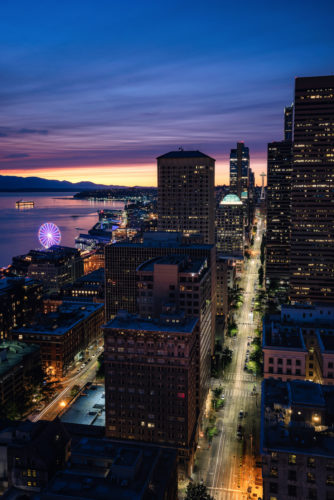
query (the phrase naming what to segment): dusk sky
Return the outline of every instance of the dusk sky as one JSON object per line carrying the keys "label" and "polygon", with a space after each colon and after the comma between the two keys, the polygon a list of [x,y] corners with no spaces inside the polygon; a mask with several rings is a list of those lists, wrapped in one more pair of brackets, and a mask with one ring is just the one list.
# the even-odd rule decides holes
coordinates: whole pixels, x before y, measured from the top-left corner
{"label": "dusk sky", "polygon": [[228,151],[240,140],[250,147],[251,165],[257,174],[266,169],[266,142],[283,139],[283,108],[292,101],[295,76],[306,76],[332,74],[334,70],[334,56],[333,1],[248,1],[200,0],[146,1],[2,0],[0,19],[0,102],[1,112],[0,135],[0,173],[10,175],[37,175],[44,178],[74,181],[89,180],[97,183],[131,185],[156,185],[156,157],[181,146],[185,149],[198,149],[216,158],[216,183],[228,183]]}

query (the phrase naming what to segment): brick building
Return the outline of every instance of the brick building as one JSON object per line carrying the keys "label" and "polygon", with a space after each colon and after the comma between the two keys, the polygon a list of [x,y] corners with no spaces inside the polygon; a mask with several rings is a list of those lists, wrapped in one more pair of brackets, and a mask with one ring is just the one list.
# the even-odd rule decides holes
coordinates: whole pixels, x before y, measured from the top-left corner
{"label": "brick building", "polygon": [[285,381],[293,379],[305,379],[320,383],[333,384],[334,380],[334,355],[332,339],[334,335],[334,307],[323,304],[314,306],[300,305],[296,306],[282,306],[281,314],[268,316],[264,319],[263,332],[264,378],[274,377]]}
{"label": "brick building", "polygon": [[334,437],[333,433],[334,417],[333,405],[334,399],[334,388],[317,384],[307,381],[295,380],[287,382],[271,379],[263,381],[262,392],[261,421],[261,444],[263,483],[263,500],[334,500]]}
{"label": "brick building", "polygon": [[142,319],[122,312],[113,320],[104,325],[105,351],[106,419],[106,435],[112,438],[133,439],[165,445],[178,449],[180,468],[188,472],[191,467],[197,442],[198,411],[196,402],[198,337],[198,318],[186,318],[181,314],[170,309],[157,320]]}
{"label": "brick building", "polygon": [[36,313],[42,310],[42,284],[30,278],[21,277],[13,278],[4,278],[0,279],[0,340],[10,338],[12,329],[19,326],[24,326],[31,321]]}
{"label": "brick building", "polygon": [[63,377],[73,362],[90,344],[101,336],[101,328],[104,318],[104,308],[103,304],[72,302],[64,302],[58,308],[57,312],[52,312],[46,315],[42,315],[33,323],[29,327],[19,328],[13,331],[13,338],[20,341],[40,345],[42,364],[43,368],[49,373],[58,377]]}

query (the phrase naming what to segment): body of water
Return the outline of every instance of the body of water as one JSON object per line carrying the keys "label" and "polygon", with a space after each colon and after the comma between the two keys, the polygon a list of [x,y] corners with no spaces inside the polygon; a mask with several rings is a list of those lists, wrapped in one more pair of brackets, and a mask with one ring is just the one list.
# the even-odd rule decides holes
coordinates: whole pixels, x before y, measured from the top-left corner
{"label": "body of water", "polygon": [[[58,226],[62,234],[61,245],[75,247],[75,238],[78,234],[87,232],[98,220],[97,210],[111,208],[123,208],[123,202],[108,201],[104,202],[73,199],[73,193],[32,193],[0,193],[0,267],[6,266],[10,264],[13,256],[26,253],[30,250],[41,248],[37,235],[40,225],[46,222],[52,222]],[[15,208],[15,202],[21,199],[35,201],[34,209],[19,210]]]}

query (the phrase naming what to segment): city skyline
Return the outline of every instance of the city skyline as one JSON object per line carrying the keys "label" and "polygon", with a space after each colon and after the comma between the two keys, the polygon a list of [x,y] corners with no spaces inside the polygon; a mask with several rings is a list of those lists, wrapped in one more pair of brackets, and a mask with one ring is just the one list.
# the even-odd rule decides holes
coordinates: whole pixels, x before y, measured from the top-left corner
{"label": "city skyline", "polygon": [[250,148],[251,166],[256,175],[256,183],[260,184],[259,175],[266,166],[266,143],[282,138],[283,111],[293,100],[291,81],[296,76],[308,76],[332,73],[331,59],[334,44],[329,17],[322,14],[330,8],[330,1],[324,1],[316,8],[309,4],[307,16],[300,16],[301,2],[290,4],[283,2],[274,12],[267,10],[262,2],[255,6],[242,3],[234,7],[213,2],[210,9],[198,2],[171,3],[167,6],[155,5],[150,2],[138,5],[134,2],[118,5],[102,2],[98,9],[88,2],[61,3],[58,11],[53,11],[38,1],[28,7],[21,1],[17,11],[8,3],[2,8],[1,33],[1,61],[3,78],[0,85],[3,119],[0,129],[0,166],[2,174],[39,177],[72,181],[91,180],[98,183],[129,185],[156,185],[156,157],[181,146],[189,150],[200,150],[216,159],[216,184],[228,183],[230,149],[239,141],[244,141]]}

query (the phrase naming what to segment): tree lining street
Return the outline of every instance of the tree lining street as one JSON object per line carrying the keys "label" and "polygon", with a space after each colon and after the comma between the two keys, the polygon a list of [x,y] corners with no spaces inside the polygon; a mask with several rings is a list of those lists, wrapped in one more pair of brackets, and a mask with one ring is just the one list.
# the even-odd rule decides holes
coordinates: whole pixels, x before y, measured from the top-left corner
{"label": "tree lining street", "polygon": [[[252,299],[255,299],[258,282],[258,271],[261,265],[260,260],[260,248],[264,227],[262,219],[258,216],[257,232],[251,257],[246,261],[240,286],[243,290],[243,303],[234,315],[238,330],[238,336],[226,339],[225,343],[233,352],[231,363],[226,367],[222,378],[213,381],[212,388],[222,386],[225,399],[224,408],[217,411],[216,426],[218,430],[218,435],[214,437],[210,445],[203,436],[200,440],[196,458],[197,462],[197,471],[193,475],[193,479],[198,482],[203,481],[212,497],[217,500],[234,500],[251,498],[255,500],[262,497],[261,476],[261,470],[255,466],[259,451],[260,401],[260,380],[257,381],[255,376],[244,369],[247,350],[251,350],[250,343],[259,324],[251,320],[253,309]],[[242,439],[237,437],[238,425],[242,426]],[[240,409],[247,415],[239,419]]]}

